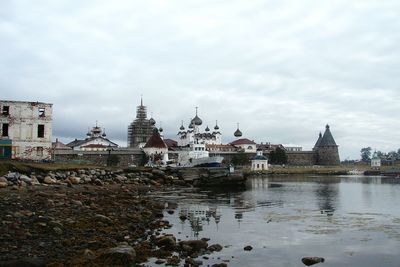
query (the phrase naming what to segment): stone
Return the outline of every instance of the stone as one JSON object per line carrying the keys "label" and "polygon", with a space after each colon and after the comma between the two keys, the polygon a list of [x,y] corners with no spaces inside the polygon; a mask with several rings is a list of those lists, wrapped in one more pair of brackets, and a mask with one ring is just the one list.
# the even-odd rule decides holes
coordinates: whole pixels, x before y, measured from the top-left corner
{"label": "stone", "polygon": [[108,217],[104,215],[98,214],[97,213],[94,217],[96,220],[107,225],[112,225],[113,223],[113,221]]}
{"label": "stone", "polygon": [[214,264],[210,267],[227,267],[227,264],[225,263],[221,263],[217,264]]}
{"label": "stone", "polygon": [[208,246],[207,242],[202,240],[189,240],[187,241],[181,241],[180,244],[182,247],[187,246],[191,248],[191,251],[200,251],[202,249],[206,249]]}
{"label": "stone", "polygon": [[6,188],[8,186],[8,182],[0,182],[0,188]]}
{"label": "stone", "polygon": [[322,263],[326,260],[324,258],[320,257],[305,257],[301,260],[305,265],[310,266],[318,263]]}
{"label": "stone", "polygon": [[99,179],[95,179],[94,182],[95,185],[99,186],[103,186],[103,182]]}
{"label": "stone", "polygon": [[246,251],[250,251],[254,248],[252,246],[248,245],[249,246],[245,246],[244,249]]}
{"label": "stone", "polygon": [[54,227],[53,230],[57,235],[62,235],[63,234],[63,230],[62,229],[58,227]]}
{"label": "stone", "polygon": [[224,248],[219,244],[214,244],[210,246],[209,245],[208,250],[212,252],[216,251],[218,252],[222,250]]}
{"label": "stone", "polygon": [[104,266],[117,266],[115,265],[124,266],[132,266],[135,262],[136,257],[136,253],[134,249],[130,246],[126,245],[122,245],[112,248],[111,248],[105,251],[97,258],[99,262],[101,262],[103,267]]}
{"label": "stone", "polygon": [[69,176],[71,177],[68,177],[68,181],[72,184],[79,184],[81,179],[81,178],[73,176]]}
{"label": "stone", "polygon": [[55,184],[56,182],[57,181],[49,176],[45,176],[43,182],[43,183],[48,184]]}
{"label": "stone", "polygon": [[170,236],[168,235],[166,236],[162,236],[157,238],[156,241],[156,245],[160,247],[163,247],[167,249],[173,250],[176,245],[176,240],[174,236]]}
{"label": "stone", "polygon": [[0,176],[0,182],[4,182],[8,183],[8,181],[6,177],[2,176],[1,178]]}
{"label": "stone", "polygon": [[21,175],[20,178],[20,180],[30,185],[32,184],[32,179],[29,177],[25,175]]}
{"label": "stone", "polygon": [[180,258],[178,256],[174,255],[173,256],[167,259],[167,265],[169,265],[178,266],[180,262]]}

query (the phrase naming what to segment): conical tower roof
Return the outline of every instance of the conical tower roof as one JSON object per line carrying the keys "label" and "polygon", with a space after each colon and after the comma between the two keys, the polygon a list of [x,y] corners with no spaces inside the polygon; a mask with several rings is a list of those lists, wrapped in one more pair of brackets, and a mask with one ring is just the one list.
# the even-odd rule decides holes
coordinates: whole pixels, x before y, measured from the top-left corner
{"label": "conical tower roof", "polygon": [[155,128],[152,135],[145,145],[144,148],[167,148],[167,146],[163,140],[162,139],[157,129],[158,128]]}
{"label": "conical tower roof", "polygon": [[329,125],[326,125],[326,129],[319,145],[319,147],[333,146],[337,146],[337,145],[330,131]]}
{"label": "conical tower roof", "polygon": [[314,148],[320,147],[318,146],[320,145],[322,138],[322,134],[320,131],[319,136],[317,142],[315,144]]}

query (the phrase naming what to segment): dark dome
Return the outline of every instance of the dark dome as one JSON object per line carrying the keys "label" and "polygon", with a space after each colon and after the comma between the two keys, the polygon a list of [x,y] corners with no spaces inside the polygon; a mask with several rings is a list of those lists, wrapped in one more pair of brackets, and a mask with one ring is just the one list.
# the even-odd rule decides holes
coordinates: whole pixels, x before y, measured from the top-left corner
{"label": "dark dome", "polygon": [[202,121],[196,114],[195,118],[192,119],[191,123],[197,125],[198,126],[202,125]]}
{"label": "dark dome", "polygon": [[207,126],[205,129],[206,132],[210,131],[209,127]]}
{"label": "dark dome", "polygon": [[216,120],[216,126],[215,124],[214,130],[219,130],[219,127]]}
{"label": "dark dome", "polygon": [[150,124],[154,126],[156,123],[156,121],[152,118],[149,119]]}
{"label": "dark dome", "polygon": [[182,124],[180,128],[181,131],[185,130],[185,128]]}
{"label": "dark dome", "polygon": [[194,128],[193,125],[193,123],[192,123],[187,127],[191,129]]}
{"label": "dark dome", "polygon": [[163,133],[163,128],[161,126],[159,129],[160,134],[162,131]]}
{"label": "dark dome", "polygon": [[242,136],[242,132],[238,129],[234,132],[234,136],[237,137],[241,137]]}

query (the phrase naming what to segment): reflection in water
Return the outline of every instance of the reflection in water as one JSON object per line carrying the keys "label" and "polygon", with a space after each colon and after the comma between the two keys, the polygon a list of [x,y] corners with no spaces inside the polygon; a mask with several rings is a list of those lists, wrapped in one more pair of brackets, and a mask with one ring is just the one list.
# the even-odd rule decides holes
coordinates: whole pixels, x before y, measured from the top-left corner
{"label": "reflection in water", "polygon": [[324,180],[324,182],[317,185],[317,188],[315,192],[316,193],[317,201],[318,206],[321,212],[321,214],[326,214],[327,216],[331,216],[333,215],[335,210],[335,206],[337,201],[339,189],[339,185],[338,183],[326,182]]}

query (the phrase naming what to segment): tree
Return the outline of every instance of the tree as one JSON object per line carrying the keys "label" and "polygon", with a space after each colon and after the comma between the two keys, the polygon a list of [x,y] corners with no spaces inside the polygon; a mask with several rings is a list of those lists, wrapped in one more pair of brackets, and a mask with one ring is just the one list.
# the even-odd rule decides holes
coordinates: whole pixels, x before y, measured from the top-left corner
{"label": "tree", "polygon": [[249,159],[247,155],[244,153],[238,153],[232,157],[231,162],[234,166],[240,166],[247,165],[249,163]]}
{"label": "tree", "polygon": [[271,151],[269,155],[269,161],[273,164],[287,164],[288,160],[288,158],[286,154],[285,150],[279,147],[274,151]]}
{"label": "tree", "polygon": [[369,162],[371,158],[371,149],[372,151],[371,147],[365,147],[367,148],[362,148],[360,152],[361,152],[361,160],[365,162]]}

